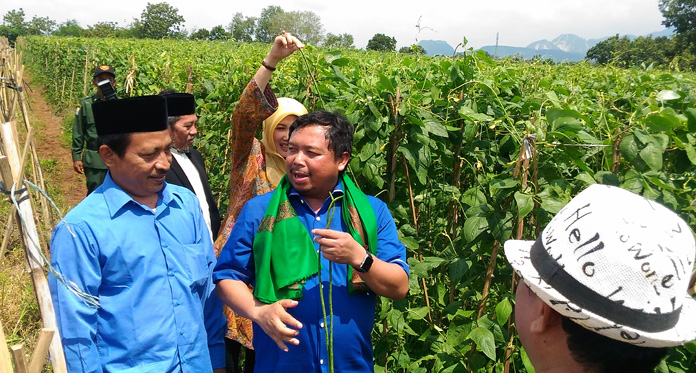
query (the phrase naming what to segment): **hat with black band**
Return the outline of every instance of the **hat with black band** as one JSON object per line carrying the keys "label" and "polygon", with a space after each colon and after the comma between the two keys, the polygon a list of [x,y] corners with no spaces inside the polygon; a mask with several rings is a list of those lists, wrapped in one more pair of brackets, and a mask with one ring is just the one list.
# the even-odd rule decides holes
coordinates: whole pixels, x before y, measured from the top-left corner
{"label": "hat with black band", "polygon": [[604,336],[631,344],[648,347],[670,347],[696,340],[696,301],[687,291],[693,270],[696,247],[693,233],[686,222],[675,213],[660,204],[620,188],[606,185],[592,185],[573,198],[548,224],[536,241],[509,240],[505,242],[505,254],[511,265],[535,294],[555,311],[587,329]]}

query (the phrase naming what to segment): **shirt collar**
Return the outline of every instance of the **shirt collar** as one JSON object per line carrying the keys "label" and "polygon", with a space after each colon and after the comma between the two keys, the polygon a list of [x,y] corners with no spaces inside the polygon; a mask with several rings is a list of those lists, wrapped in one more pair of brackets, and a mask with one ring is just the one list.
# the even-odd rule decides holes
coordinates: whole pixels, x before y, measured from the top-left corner
{"label": "shirt collar", "polygon": [[[339,179],[337,185],[336,185],[331,193],[335,196],[344,194],[344,187],[339,177]],[[291,186],[290,191],[289,189],[288,196],[292,196],[297,197],[301,199],[304,199],[295,188]]]}
{"label": "shirt collar", "polygon": [[[119,186],[115,183],[111,177],[110,172],[108,172],[101,186],[103,195],[111,218],[112,218],[123,208],[130,202],[142,208],[143,205],[134,200],[134,199]],[[163,189],[158,192],[159,197],[156,209],[157,213],[161,213],[165,206],[172,204],[179,205],[177,201],[181,199],[178,195],[176,191],[172,191],[172,188],[167,188],[167,184],[165,181]]]}

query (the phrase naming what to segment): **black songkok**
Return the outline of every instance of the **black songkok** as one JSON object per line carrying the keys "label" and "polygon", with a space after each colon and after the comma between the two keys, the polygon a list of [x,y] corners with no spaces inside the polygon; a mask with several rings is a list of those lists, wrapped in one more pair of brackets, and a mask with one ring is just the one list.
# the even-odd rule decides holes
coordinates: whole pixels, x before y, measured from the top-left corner
{"label": "black songkok", "polygon": [[100,101],[93,104],[92,106],[97,133],[100,136],[115,134],[141,132],[154,132],[168,129],[168,121],[167,102],[165,98],[161,96],[141,96],[114,100]]}
{"label": "black songkok", "polygon": [[195,114],[196,106],[194,97],[192,94],[182,93],[175,93],[163,96],[167,99],[167,107],[169,116],[181,116],[186,115]]}

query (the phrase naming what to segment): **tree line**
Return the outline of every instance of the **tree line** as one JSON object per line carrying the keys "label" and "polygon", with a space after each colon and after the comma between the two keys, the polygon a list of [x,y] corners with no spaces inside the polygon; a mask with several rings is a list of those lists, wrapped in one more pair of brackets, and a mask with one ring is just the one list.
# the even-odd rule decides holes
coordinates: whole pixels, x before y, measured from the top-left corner
{"label": "tree line", "polygon": [[662,24],[675,29],[675,34],[671,37],[640,37],[633,39],[616,35],[600,42],[587,51],[586,58],[601,64],[612,64],[619,67],[629,67],[639,65],[651,66],[679,70],[696,70],[696,17],[696,0],[660,0],[659,8],[664,18]]}
{"label": "tree line", "polygon": [[[189,32],[182,27],[185,21],[178,9],[165,2],[159,3],[148,3],[139,18],[134,18],[130,24],[121,27],[117,22],[98,22],[85,28],[81,27],[77,21],[72,19],[59,23],[47,17],[34,16],[28,21],[22,8],[8,11],[3,17],[3,23],[0,27],[0,36],[6,36],[12,44],[18,36],[29,35],[128,38],[208,40],[212,41],[231,40],[242,42],[250,42],[255,41],[269,43],[283,30],[291,32],[305,42],[326,47],[351,49],[355,48],[353,35],[346,33],[338,34],[326,33],[319,16],[311,11],[285,11],[279,6],[269,6],[263,9],[258,17],[246,16],[237,11],[227,26],[219,25],[213,27],[209,30],[205,28],[198,28]],[[378,32],[368,43],[366,50],[396,51],[396,40]],[[400,53],[424,54],[425,50],[420,46],[401,47]]]}

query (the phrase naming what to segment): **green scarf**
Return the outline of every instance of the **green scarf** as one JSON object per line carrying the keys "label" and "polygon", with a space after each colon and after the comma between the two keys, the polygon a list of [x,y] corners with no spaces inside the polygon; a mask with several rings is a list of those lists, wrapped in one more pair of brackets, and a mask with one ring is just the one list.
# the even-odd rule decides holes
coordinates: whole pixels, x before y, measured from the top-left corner
{"label": "green scarf", "polygon": [[[288,178],[284,176],[272,196],[253,242],[253,252],[255,265],[256,281],[253,294],[262,302],[270,304],[282,299],[298,299],[302,297],[302,287],[305,280],[318,272],[319,257],[310,234],[301,222],[288,199],[288,193],[291,187]],[[377,226],[375,213],[366,196],[345,174],[340,176],[344,189],[344,194],[340,201],[342,205],[342,218],[353,238],[374,255],[377,247]],[[352,267],[348,265],[347,278],[349,293],[368,291],[367,287]]]}

